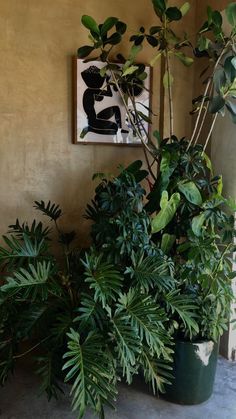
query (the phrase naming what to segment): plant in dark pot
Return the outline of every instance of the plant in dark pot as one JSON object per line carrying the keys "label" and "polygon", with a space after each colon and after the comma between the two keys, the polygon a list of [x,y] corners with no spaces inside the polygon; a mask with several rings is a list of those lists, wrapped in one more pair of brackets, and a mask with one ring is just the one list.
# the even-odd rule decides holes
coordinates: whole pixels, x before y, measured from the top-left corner
{"label": "plant in dark pot", "polygon": [[[200,145],[187,149],[188,143],[183,140],[175,141],[171,144],[163,143],[160,148],[161,158],[161,167],[156,186],[149,195],[149,201],[146,208],[155,208],[158,212],[152,221],[153,240],[172,255],[176,269],[176,281],[182,293],[192,297],[195,307],[195,321],[197,325],[190,335],[184,324],[178,324],[174,331],[175,347],[173,374],[175,378],[172,386],[166,385],[166,396],[169,400],[185,404],[195,404],[207,400],[212,392],[217,361],[219,338],[227,328],[230,316],[231,304],[234,298],[231,285],[234,274],[232,270],[232,254],[234,250],[233,239],[235,234],[234,227],[234,218],[235,204],[222,197],[222,177],[213,175],[209,158],[204,154]],[[157,196],[161,196],[161,208],[157,207]],[[170,199],[166,199],[168,192]]]}
{"label": "plant in dark pot", "polygon": [[[104,77],[109,73],[111,87],[119,92],[126,108],[127,116],[137,136],[142,143],[150,178],[151,190],[147,198],[146,210],[152,217],[152,233],[151,240],[158,249],[172,258],[175,268],[174,272],[175,290],[182,296],[189,298],[191,302],[191,319],[189,324],[175,312],[173,316],[169,310],[167,292],[161,294],[162,304],[169,316],[169,328],[176,343],[174,366],[175,381],[173,386],[167,388],[169,398],[180,403],[199,403],[211,395],[219,337],[227,327],[231,303],[233,298],[231,286],[232,273],[231,256],[232,252],[233,218],[225,208],[230,205],[235,212],[234,205],[222,197],[222,177],[214,176],[210,160],[206,152],[216,120],[221,115],[228,111],[234,123],[236,122],[235,101],[236,65],[235,40],[236,34],[235,3],[228,3],[225,14],[229,30],[227,34],[223,31],[223,18],[220,12],[208,7],[206,20],[200,29],[197,38],[197,43],[193,48],[193,42],[186,33],[181,38],[171,23],[183,20],[191,5],[186,1],[181,8],[169,5],[165,0],[152,0],[158,24],[148,29],[141,27],[130,39],[131,44],[130,53],[125,57],[118,53],[120,65],[114,64],[113,47],[121,42],[125,32],[126,26],[115,18],[108,18],[101,26],[88,16],[83,16],[82,23],[90,32],[91,47],[78,49],[78,57],[87,58],[94,50],[105,66],[100,72]],[[163,82],[169,108],[169,137],[164,139],[161,131],[146,132],[143,137],[143,120],[152,123],[153,116],[152,109],[148,120],[138,107],[133,92],[134,86],[140,85],[147,76],[144,66],[138,63],[138,54],[145,46],[145,41],[154,48],[155,53],[150,63],[153,67],[158,62],[163,75]],[[193,63],[194,59],[202,59],[208,61],[202,72],[204,92],[193,100],[193,108],[191,112],[196,118],[190,138],[178,140],[174,134],[174,107],[172,85],[175,78],[174,60],[178,60],[188,67]],[[188,370],[183,363],[185,349],[189,352]],[[154,257],[150,253],[148,261],[154,267]],[[131,121],[133,113],[136,117],[137,125]],[[132,103],[132,109],[126,105],[128,100]],[[142,270],[142,278],[147,278]]]}

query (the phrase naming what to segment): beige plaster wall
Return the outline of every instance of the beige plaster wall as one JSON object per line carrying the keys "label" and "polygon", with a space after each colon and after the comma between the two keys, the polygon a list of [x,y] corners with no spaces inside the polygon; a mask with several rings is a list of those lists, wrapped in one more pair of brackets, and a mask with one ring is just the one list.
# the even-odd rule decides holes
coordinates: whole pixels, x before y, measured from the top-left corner
{"label": "beige plaster wall", "polygon": [[[156,23],[150,1],[134,0],[129,2],[125,0],[89,0],[85,2],[81,0],[0,0],[0,163],[0,235],[6,231],[8,225],[19,216],[22,220],[31,219],[33,215],[32,204],[34,200],[51,200],[61,204],[66,214],[66,224],[78,230],[82,244],[86,239],[88,227],[87,223],[82,217],[86,205],[93,193],[94,185],[91,181],[92,174],[97,171],[114,171],[118,163],[126,164],[134,159],[142,157],[142,151],[138,148],[107,146],[92,146],[72,145],[71,140],[71,58],[76,52],[77,48],[87,42],[87,31],[80,25],[81,14],[90,14],[102,21],[109,15],[117,16],[126,21],[132,31],[142,25],[150,25]],[[176,131],[181,136],[190,126],[190,121],[186,116],[191,103],[193,75],[187,76],[187,70],[176,63],[178,75],[174,89],[176,108]],[[187,30],[195,25],[195,1],[192,0],[193,9],[182,28]],[[159,107],[158,88],[158,74],[154,79],[154,102],[156,111]],[[151,49],[141,58],[147,62],[151,56]]]}

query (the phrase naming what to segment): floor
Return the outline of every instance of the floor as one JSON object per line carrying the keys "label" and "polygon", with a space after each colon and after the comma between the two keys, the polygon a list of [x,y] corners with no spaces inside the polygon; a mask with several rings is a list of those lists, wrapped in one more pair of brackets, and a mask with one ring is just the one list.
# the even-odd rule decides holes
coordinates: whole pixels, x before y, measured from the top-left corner
{"label": "floor", "polygon": [[[128,387],[121,384],[117,406],[117,411],[107,411],[106,419],[236,419],[236,363],[231,363],[220,357],[218,365],[217,374],[214,393],[210,400],[198,406],[181,406],[169,403],[163,400],[157,398],[148,393],[146,387],[141,388],[136,386]],[[0,419],[76,419],[78,416],[70,411],[70,402],[67,396],[59,401],[52,401],[49,404],[44,396],[37,397],[37,379],[26,369],[20,369],[12,380],[4,388],[0,388]],[[93,415],[87,414],[84,419],[93,419]]]}

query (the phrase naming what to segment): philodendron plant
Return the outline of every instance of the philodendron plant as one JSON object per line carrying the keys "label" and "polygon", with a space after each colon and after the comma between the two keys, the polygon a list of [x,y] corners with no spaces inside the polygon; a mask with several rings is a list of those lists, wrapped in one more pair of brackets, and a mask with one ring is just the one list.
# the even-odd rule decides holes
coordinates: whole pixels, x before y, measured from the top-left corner
{"label": "philodendron plant", "polygon": [[131,384],[134,375],[140,371],[154,392],[163,391],[166,383],[171,383],[172,335],[177,326],[188,331],[191,336],[198,331],[195,312],[196,308],[193,297],[184,292],[177,286],[174,263],[152,239],[151,219],[144,207],[144,190],[139,183],[148,173],[141,170],[142,162],[136,161],[117,177],[108,179],[103,175],[92,204],[88,206],[87,216],[95,221],[92,229],[93,247],[79,253],[72,245],[75,233],[61,231],[60,222],[62,211],[60,207],[52,203],[36,202],[34,207],[53,221],[64,251],[65,261],[64,265],[56,260],[50,249],[51,230],[40,222],[34,221],[31,225],[18,221],[10,227],[9,234],[3,237],[5,245],[0,247],[0,268],[4,271],[3,280],[0,287],[0,383],[4,384],[10,372],[14,370],[17,360],[25,356],[31,356],[37,373],[41,380],[41,389],[47,392],[48,398],[57,397],[59,392],[63,391],[62,380],[70,384],[73,397],[73,409],[78,411],[78,417],[82,419],[88,406],[103,419],[105,405],[112,407],[117,395],[117,382],[122,378]]}

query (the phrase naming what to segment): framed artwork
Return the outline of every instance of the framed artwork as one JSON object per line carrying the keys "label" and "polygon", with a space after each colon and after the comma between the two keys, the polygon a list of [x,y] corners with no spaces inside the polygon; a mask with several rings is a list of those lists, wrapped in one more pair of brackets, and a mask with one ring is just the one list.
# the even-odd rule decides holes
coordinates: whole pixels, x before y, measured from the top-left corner
{"label": "framed artwork", "polygon": [[[104,63],[97,61],[92,61],[85,63],[81,59],[75,58],[73,60],[73,143],[78,144],[102,144],[125,145],[136,146],[141,145],[141,140],[135,134],[127,117],[127,113],[125,107],[119,94],[113,87],[108,84],[109,74],[106,79],[100,75],[100,69],[104,67]],[[147,116],[149,116],[150,98],[150,67],[146,67],[147,78],[143,82],[143,88],[139,87],[135,93],[136,103],[137,109]],[[143,120],[141,126],[143,133],[143,138],[145,138],[145,134],[149,129],[149,123]],[[129,102],[127,106],[132,106]]]}

